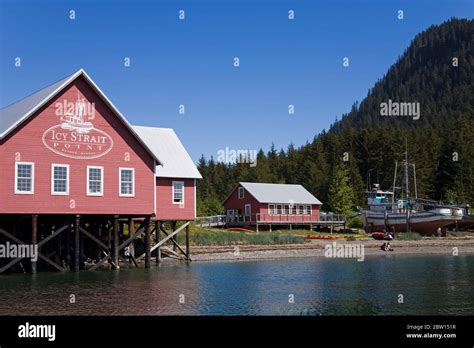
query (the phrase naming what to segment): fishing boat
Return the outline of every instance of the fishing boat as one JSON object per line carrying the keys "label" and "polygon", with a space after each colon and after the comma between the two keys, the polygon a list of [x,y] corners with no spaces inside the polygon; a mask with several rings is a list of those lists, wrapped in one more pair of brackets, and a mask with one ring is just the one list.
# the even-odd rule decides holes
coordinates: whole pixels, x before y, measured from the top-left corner
{"label": "fishing boat", "polygon": [[86,133],[90,132],[93,128],[93,124],[90,122],[84,121],[84,114],[86,109],[85,100],[80,98],[78,94],[78,98],[75,104],[74,113],[66,112],[61,118],[61,128],[64,129],[81,133]]}
{"label": "fishing boat", "polygon": [[[403,173],[403,182],[401,187],[396,187],[398,163],[397,161],[395,167],[395,172],[392,191],[385,191],[381,190],[379,184],[374,184],[372,190],[367,192],[368,196],[368,205],[367,209],[362,209],[361,212],[365,229],[369,233],[377,231],[395,232],[404,231],[413,231],[425,235],[436,235],[445,234],[448,226],[455,224],[463,219],[463,211],[460,207],[429,200],[419,199],[416,186],[416,173],[415,164],[408,164],[408,156],[406,151],[405,159],[402,163]],[[413,174],[415,190],[415,197],[411,199],[409,188],[409,179],[408,175],[410,167],[413,167]],[[396,189],[401,189],[401,198],[396,199]]]}

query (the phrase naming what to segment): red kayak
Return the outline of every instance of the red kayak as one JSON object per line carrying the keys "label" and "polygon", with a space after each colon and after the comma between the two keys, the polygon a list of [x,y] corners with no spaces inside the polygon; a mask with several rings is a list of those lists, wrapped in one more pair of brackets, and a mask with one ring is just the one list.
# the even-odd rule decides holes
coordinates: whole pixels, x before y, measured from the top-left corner
{"label": "red kayak", "polygon": [[304,237],[305,239],[320,240],[333,240],[341,238],[342,237],[330,236],[311,236],[307,235],[309,236]]}
{"label": "red kayak", "polygon": [[385,236],[385,233],[383,232],[374,232],[373,234],[372,232],[372,237],[377,240],[383,240]]}
{"label": "red kayak", "polygon": [[241,231],[246,232],[255,233],[256,231],[248,229],[242,228],[229,228],[226,230],[233,231]]}

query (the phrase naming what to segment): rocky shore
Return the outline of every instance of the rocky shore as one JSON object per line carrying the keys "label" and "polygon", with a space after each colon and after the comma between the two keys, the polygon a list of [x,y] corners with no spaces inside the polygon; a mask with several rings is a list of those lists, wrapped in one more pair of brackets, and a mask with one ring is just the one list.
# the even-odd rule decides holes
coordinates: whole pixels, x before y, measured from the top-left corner
{"label": "rocky shore", "polygon": [[305,257],[325,257],[325,248],[329,243],[332,247],[334,241],[338,245],[363,245],[365,256],[369,257],[376,256],[421,255],[435,254],[440,255],[460,256],[468,254],[474,254],[474,238],[458,238],[426,239],[415,241],[402,241],[394,240],[390,242],[393,251],[384,251],[380,249],[382,241],[367,238],[354,241],[347,241],[343,240],[331,241],[313,240],[309,243],[305,244],[265,245],[198,246],[193,247],[191,251],[192,260],[196,262],[225,261],[240,261],[262,259],[290,258]]}

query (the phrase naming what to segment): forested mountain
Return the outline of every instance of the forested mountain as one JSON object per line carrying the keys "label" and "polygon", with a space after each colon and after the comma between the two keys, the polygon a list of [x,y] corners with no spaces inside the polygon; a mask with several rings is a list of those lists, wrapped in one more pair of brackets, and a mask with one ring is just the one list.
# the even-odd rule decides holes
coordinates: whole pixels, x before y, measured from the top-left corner
{"label": "forested mountain", "polygon": [[[251,167],[248,163],[226,164],[200,158],[199,169],[204,178],[198,185],[198,216],[222,212],[222,202],[238,181],[246,181],[302,184],[325,204],[324,209],[331,210],[330,187],[335,188],[336,171],[343,169],[349,179],[354,195],[353,208],[364,205],[369,171],[372,183],[379,182],[384,189],[391,189],[396,160],[401,161],[407,144],[410,162],[416,163],[418,197],[474,204],[474,20],[452,19],[442,24],[433,26],[416,36],[402,56],[369,91],[367,97],[331,126],[329,130],[316,135],[312,141],[299,148],[292,146],[285,150],[277,151],[273,145],[268,154],[261,150],[258,154],[256,167]],[[420,102],[420,117],[416,120],[411,117],[381,116],[381,103],[389,101],[407,103]],[[343,161],[344,152],[348,155],[348,161]]]}

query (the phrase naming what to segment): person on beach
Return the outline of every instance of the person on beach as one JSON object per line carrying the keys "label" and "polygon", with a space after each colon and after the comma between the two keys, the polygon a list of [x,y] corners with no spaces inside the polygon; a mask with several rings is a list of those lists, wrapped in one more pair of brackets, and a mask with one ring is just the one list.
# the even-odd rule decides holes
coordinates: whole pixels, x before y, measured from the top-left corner
{"label": "person on beach", "polygon": [[383,243],[380,248],[381,250],[386,251],[392,251],[395,249],[391,248],[390,243]]}

